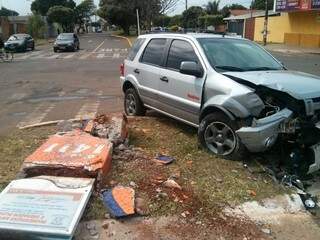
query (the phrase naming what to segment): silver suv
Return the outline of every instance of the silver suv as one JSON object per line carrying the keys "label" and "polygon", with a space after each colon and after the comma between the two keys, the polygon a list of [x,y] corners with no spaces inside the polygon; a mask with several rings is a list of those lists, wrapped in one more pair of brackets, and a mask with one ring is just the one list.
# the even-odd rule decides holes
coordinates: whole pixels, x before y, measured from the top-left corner
{"label": "silver suv", "polygon": [[228,159],[241,159],[247,151],[254,152],[263,152],[275,145],[277,141],[286,142],[286,148],[290,149],[287,155],[295,171],[302,171],[309,173],[320,170],[320,77],[293,71],[289,71],[277,60],[260,46],[248,40],[220,35],[194,34],[153,34],[141,36],[138,38],[121,68],[121,77],[122,89],[125,94],[124,107],[127,115],[144,115],[147,109],[152,109],[188,124],[198,128],[199,139],[202,145],[213,153]]}

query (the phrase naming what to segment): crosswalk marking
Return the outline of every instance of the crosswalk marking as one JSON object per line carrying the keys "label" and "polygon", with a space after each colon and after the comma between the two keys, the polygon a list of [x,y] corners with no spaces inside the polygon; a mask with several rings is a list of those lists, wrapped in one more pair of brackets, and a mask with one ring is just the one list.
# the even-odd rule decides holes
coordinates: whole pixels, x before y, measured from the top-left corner
{"label": "crosswalk marking", "polygon": [[91,53],[87,54],[82,55],[79,59],[84,60],[91,56],[93,54]]}
{"label": "crosswalk marking", "polygon": [[82,52],[78,53],[60,54],[56,54],[48,52],[43,51],[31,53],[21,54],[17,54],[15,57],[16,60],[41,60],[39,59],[48,60],[53,60],[57,59],[61,60],[76,59],[80,60],[93,59],[106,59],[110,58],[117,59],[124,57],[123,58],[127,56],[127,50],[125,49],[101,49],[101,51],[94,53],[96,52]]}
{"label": "crosswalk marking", "polygon": [[73,54],[68,55],[62,58],[66,59],[70,59],[73,58],[76,54],[75,53]]}
{"label": "crosswalk marking", "polygon": [[100,59],[105,57],[105,54],[103,53],[99,54],[98,53],[97,58]]}
{"label": "crosswalk marking", "polygon": [[61,55],[57,54],[55,55],[54,55],[46,57],[48,59],[54,59],[59,57]]}
{"label": "crosswalk marking", "polygon": [[113,56],[113,58],[120,58],[120,54],[118,53],[114,53]]}
{"label": "crosswalk marking", "polygon": [[56,107],[56,104],[50,104],[49,107],[44,103],[42,103],[34,109],[34,111],[29,114],[26,118],[17,125],[17,127],[24,127],[24,126],[36,124],[41,123],[41,122],[47,115],[52,109]]}
{"label": "crosswalk marking", "polygon": [[97,101],[93,103],[87,103],[83,105],[77,114],[75,118],[78,119],[87,119],[94,118],[98,110],[100,103],[100,101]]}

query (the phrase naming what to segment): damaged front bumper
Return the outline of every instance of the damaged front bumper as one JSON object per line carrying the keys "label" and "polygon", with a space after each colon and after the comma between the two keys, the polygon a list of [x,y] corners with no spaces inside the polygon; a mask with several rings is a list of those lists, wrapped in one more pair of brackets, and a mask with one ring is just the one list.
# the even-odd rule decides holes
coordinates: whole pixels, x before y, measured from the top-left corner
{"label": "damaged front bumper", "polygon": [[268,117],[254,121],[251,127],[243,127],[236,131],[242,142],[247,148],[251,152],[262,152],[268,149],[274,145],[278,137],[280,130],[280,125],[284,122],[288,121],[293,114],[293,112],[288,109],[283,109],[277,113]]}
{"label": "damaged front bumper", "polygon": [[[242,142],[250,152],[262,152],[267,150],[273,146],[276,142],[278,138],[280,133],[285,133],[289,134],[295,131],[295,126],[288,127],[294,120],[292,119],[293,113],[291,110],[285,108],[277,113],[262,119],[255,119],[250,127],[242,127],[236,132]],[[320,143],[310,146],[306,148],[307,156],[306,162],[310,163],[308,171],[308,174],[310,174],[319,170],[320,170]],[[320,129],[320,122],[314,126],[316,130]]]}

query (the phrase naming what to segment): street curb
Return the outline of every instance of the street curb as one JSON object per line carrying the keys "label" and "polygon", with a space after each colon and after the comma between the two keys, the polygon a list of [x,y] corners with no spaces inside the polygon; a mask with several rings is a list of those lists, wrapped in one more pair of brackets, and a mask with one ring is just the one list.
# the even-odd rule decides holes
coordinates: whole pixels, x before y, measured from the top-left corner
{"label": "street curb", "polygon": [[130,47],[132,47],[132,43],[130,39],[128,38],[123,36],[115,35],[111,34],[113,35],[110,36],[123,39],[127,40],[128,43]]}

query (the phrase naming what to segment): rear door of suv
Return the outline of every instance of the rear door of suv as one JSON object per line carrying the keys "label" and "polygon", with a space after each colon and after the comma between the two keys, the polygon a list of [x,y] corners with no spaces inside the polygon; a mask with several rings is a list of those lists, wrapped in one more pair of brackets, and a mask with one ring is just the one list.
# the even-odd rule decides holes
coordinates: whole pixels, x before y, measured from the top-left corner
{"label": "rear door of suv", "polygon": [[157,95],[158,82],[160,75],[160,68],[164,63],[164,50],[166,46],[167,40],[166,38],[153,38],[148,41],[139,57],[137,56],[134,61],[127,61],[125,66],[126,76],[131,75],[138,82],[139,94],[144,104],[148,105],[152,107],[158,107],[158,93]]}
{"label": "rear door of suv", "polygon": [[160,72],[160,79],[158,87],[159,91],[159,100],[160,104],[159,109],[172,115],[195,125],[198,125],[200,108],[201,108],[202,91],[205,78],[205,74],[199,78],[193,76],[182,74],[180,72],[180,66],[182,62],[187,61],[197,62],[204,71],[204,64],[200,61],[201,57],[194,43],[188,39],[171,39],[170,45],[164,67]]}

